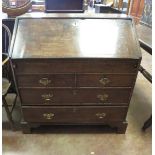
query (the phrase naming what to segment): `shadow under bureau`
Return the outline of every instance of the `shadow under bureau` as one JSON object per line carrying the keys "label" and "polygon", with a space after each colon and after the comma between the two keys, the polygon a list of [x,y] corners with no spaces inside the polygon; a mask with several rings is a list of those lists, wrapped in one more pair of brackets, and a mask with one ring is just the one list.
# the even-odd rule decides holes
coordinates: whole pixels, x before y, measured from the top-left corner
{"label": "shadow under bureau", "polygon": [[141,59],[141,55],[138,42],[135,33],[134,23],[130,17],[119,15],[110,15],[64,14],[44,14],[43,17],[37,18],[33,17],[20,17],[16,19],[15,27],[11,46],[10,50],[11,62],[17,89],[20,98],[23,117],[23,121],[21,123],[24,133],[29,133],[31,128],[40,125],[108,125],[116,128],[118,133],[125,133],[127,125],[126,118],[130,101],[135,83],[139,66]]}

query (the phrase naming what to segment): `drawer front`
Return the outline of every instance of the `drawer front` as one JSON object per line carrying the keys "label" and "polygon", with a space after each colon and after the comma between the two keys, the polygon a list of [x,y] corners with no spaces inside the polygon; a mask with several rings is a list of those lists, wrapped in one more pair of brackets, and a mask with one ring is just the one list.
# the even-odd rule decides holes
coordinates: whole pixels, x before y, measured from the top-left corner
{"label": "drawer front", "polygon": [[135,79],[135,75],[129,74],[122,74],[124,75],[118,74],[120,75],[115,74],[111,75],[113,74],[78,74],[77,77],[77,87],[132,87],[134,83]]}
{"label": "drawer front", "polygon": [[127,107],[123,106],[122,107],[114,106],[113,107],[109,106],[108,107],[104,106],[105,107],[99,106],[93,106],[85,107],[87,106],[77,107],[64,106],[60,107],[43,107],[27,106],[22,108],[25,121],[32,122],[42,122],[69,123],[103,123],[107,121],[122,121],[125,119],[127,111]]}
{"label": "drawer front", "polygon": [[75,76],[72,74],[56,74],[50,75],[44,74],[40,75],[36,74],[37,75],[18,75],[17,82],[19,87],[74,87],[75,85]]}
{"label": "drawer front", "polygon": [[18,61],[14,62],[14,65],[16,74],[20,73],[23,74],[28,74],[38,73],[42,74],[47,73],[135,73],[137,72],[138,62],[137,60],[113,60],[101,59],[77,60],[70,60],[65,59],[55,60],[44,60],[44,59],[41,61],[33,59],[32,60],[22,61]]}
{"label": "drawer front", "polygon": [[24,105],[51,105],[85,105],[83,104],[90,105],[94,105],[95,104],[100,105],[109,104],[113,105],[120,104],[128,104],[129,102],[131,89],[123,88],[125,89],[20,89],[20,92],[23,106]]}

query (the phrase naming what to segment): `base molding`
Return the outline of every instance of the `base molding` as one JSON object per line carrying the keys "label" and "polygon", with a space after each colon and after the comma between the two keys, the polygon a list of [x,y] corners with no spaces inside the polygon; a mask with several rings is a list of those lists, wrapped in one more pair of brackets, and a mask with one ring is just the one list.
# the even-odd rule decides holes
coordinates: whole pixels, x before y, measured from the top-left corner
{"label": "base molding", "polygon": [[[87,127],[85,128],[89,127],[89,130],[88,133],[91,129],[90,128],[93,127],[99,128],[100,127],[102,131],[100,131],[100,134],[103,130],[103,133],[109,133],[109,132],[111,133],[110,131],[112,131],[112,133],[116,133],[121,134],[125,134],[128,123],[125,121],[121,122],[112,122],[100,124],[74,124],[76,123],[71,124],[61,123],[62,124],[52,123],[35,123],[25,122],[21,122],[22,133],[23,132],[25,134],[30,134],[32,133],[32,129],[36,129],[40,127],[41,126],[58,127],[60,129],[61,127],[64,128],[64,126],[68,128],[73,127],[74,125],[74,130],[77,126],[77,128],[82,127]],[[63,131],[63,129],[61,129],[61,134]],[[85,129],[85,134],[87,131],[87,129]],[[107,128],[106,129],[106,130],[103,129]]]}

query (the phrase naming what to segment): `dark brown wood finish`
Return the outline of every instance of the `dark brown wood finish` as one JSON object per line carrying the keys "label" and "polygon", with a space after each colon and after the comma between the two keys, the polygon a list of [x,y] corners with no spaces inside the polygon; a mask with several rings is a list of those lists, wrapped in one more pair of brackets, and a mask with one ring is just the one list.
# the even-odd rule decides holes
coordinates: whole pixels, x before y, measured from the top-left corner
{"label": "dark brown wood finish", "polygon": [[15,74],[40,74],[59,73],[105,73],[113,73],[111,74],[118,73],[135,73],[136,75],[137,71],[139,62],[136,58],[136,60],[132,59],[108,59],[86,58],[88,59],[72,59],[66,58],[62,59],[33,59],[25,60],[25,59],[21,61],[21,60],[13,62],[15,68],[16,68],[15,72],[17,73]]}
{"label": "dark brown wood finish", "polygon": [[48,89],[50,88],[42,89],[34,89],[31,88],[27,89],[20,89],[21,98],[23,103],[23,105],[67,105],[88,105],[95,104],[102,105],[102,103],[115,105],[120,104],[127,104],[129,101],[131,89],[127,88],[119,89],[118,88],[114,89],[115,88],[111,89],[108,88],[104,89],[96,88],[98,89],[92,88],[78,89]]}
{"label": "dark brown wood finish", "polygon": [[[138,45],[134,42],[136,39],[132,29],[131,19],[127,19],[125,20],[121,18],[117,18],[113,15],[115,18],[111,18],[97,19],[101,17],[99,16],[93,19],[89,19],[83,15],[82,19],[76,19],[76,17],[72,18],[66,16],[65,19],[47,18],[39,18],[35,19],[31,18],[22,19],[24,18],[19,18],[15,21],[18,22],[17,31],[13,49],[12,58],[51,58],[68,58],[66,57],[73,58],[71,57],[78,58],[95,58],[93,57],[102,58],[131,58],[136,59],[141,56],[137,48]],[[110,33],[114,35],[114,37],[110,37],[108,29],[110,29]],[[91,38],[89,37],[88,33],[91,33]],[[96,27],[95,31],[91,31]],[[25,37],[23,39],[21,35]],[[105,35],[107,37],[101,37]],[[19,55],[19,51],[21,51]],[[45,27],[46,22],[46,29]]]}
{"label": "dark brown wood finish", "polygon": [[127,110],[127,107],[124,106],[120,107],[115,106],[115,107],[90,106],[84,107],[86,106],[78,107],[66,106],[65,108],[64,106],[58,107],[38,107],[32,106],[30,107],[23,107],[23,113],[25,117],[25,120],[29,122],[54,122],[61,123],[68,122],[81,123],[79,122],[85,123],[83,122],[90,123],[99,123],[103,124],[104,122],[111,121],[122,121],[125,119]]}
{"label": "dark brown wood finish", "polygon": [[18,85],[20,88],[25,87],[70,87],[74,88],[76,83],[77,88],[78,87],[132,87],[133,84],[135,80],[135,75],[129,74],[100,74],[96,73],[92,74],[90,73],[88,74],[18,74],[18,78],[17,81]]}
{"label": "dark brown wood finish", "polygon": [[75,87],[75,75],[73,74],[31,74],[27,75],[21,74],[22,75],[18,75],[18,77],[17,82],[19,87]]}
{"label": "dark brown wood finish", "polygon": [[104,74],[77,74],[77,87],[132,87],[135,80],[135,75],[129,74],[106,74],[102,73]]}
{"label": "dark brown wood finish", "polygon": [[139,45],[135,33],[134,25],[132,21],[129,17],[121,15],[109,15],[69,14],[43,14],[43,16],[39,18],[33,18],[29,16],[17,18],[15,26],[14,33],[10,50],[10,55],[12,59],[12,65],[21,101],[24,122],[22,124],[24,133],[30,131],[31,127],[36,124],[46,124],[50,125],[55,124],[108,124],[113,127],[117,127],[119,133],[125,133],[127,125],[126,120],[127,112],[141,59],[141,55],[139,49]]}

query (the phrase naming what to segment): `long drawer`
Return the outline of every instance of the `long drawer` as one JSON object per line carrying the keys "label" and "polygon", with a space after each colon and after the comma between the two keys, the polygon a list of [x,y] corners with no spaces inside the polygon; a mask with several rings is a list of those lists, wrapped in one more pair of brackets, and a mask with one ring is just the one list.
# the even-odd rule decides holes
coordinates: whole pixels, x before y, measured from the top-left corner
{"label": "long drawer", "polygon": [[138,64],[139,61],[138,60],[130,59],[131,60],[127,59],[122,60],[120,59],[111,60],[105,59],[72,59],[51,59],[53,60],[47,59],[40,59],[42,60],[36,59],[32,59],[25,61],[21,61],[19,60],[15,62],[13,62],[13,65],[15,69],[16,74],[25,74],[32,73],[30,74],[37,73],[41,74],[48,73],[58,73],[56,72],[63,73],[135,73],[137,72]]}
{"label": "long drawer", "polygon": [[129,88],[118,88],[112,89],[108,88],[102,89],[90,89],[86,88],[80,89],[41,89],[23,88],[25,89],[20,89],[20,92],[23,106],[24,105],[64,105],[78,105],[78,104],[82,105],[87,104],[85,105],[98,104],[109,104],[113,105],[120,104],[128,104],[129,102],[131,91],[131,89]]}
{"label": "long drawer", "polygon": [[86,73],[84,74],[31,74],[25,75],[21,74],[17,76],[17,82],[19,87],[76,87],[74,86],[79,87],[132,87],[134,83],[135,79],[135,75],[129,74],[99,74],[95,73],[95,74],[90,73]]}
{"label": "long drawer", "polygon": [[74,107],[70,106],[52,107],[32,106],[24,106],[22,109],[24,117],[24,120],[30,122],[46,122],[65,123],[103,123],[107,121],[121,121],[125,119],[127,112],[127,107],[125,106],[120,106],[122,107],[116,106],[107,107],[105,106],[81,106],[83,107],[77,106]]}

